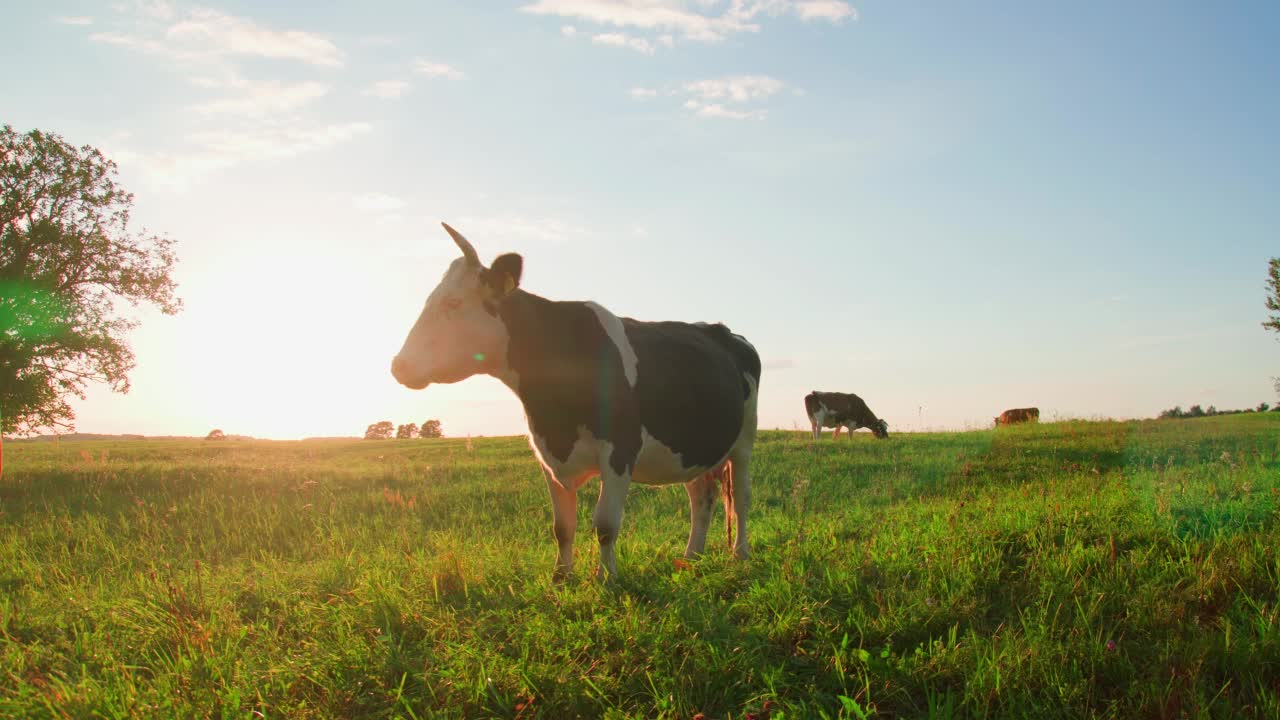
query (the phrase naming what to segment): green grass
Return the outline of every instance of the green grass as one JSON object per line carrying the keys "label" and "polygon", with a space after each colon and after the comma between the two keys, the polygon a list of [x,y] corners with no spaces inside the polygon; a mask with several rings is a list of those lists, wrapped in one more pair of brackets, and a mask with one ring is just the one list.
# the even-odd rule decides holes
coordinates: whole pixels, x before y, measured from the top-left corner
{"label": "green grass", "polygon": [[1280,413],[1180,421],[1056,423],[988,431],[814,443],[797,433],[764,432],[754,455],[753,558],[744,563],[731,560],[718,519],[707,556],[682,571],[676,567],[688,530],[687,498],[679,487],[632,489],[619,548],[619,582],[603,587],[589,577],[597,554],[589,523],[595,492],[581,494],[577,577],[562,587],[549,582],[555,556],[546,487],[523,439],[412,441],[245,442],[155,441],[7,445],[0,489],[0,717],[547,717],[727,718],[952,717],[1277,717],[1280,713]]}

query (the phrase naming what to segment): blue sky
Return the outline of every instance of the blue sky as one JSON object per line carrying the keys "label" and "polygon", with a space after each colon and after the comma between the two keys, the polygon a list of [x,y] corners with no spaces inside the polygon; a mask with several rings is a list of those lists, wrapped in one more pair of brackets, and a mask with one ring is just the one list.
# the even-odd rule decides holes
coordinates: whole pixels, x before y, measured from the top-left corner
{"label": "blue sky", "polygon": [[144,311],[130,395],[96,391],[77,407],[81,431],[202,434],[212,427],[265,437],[355,434],[372,421],[442,418],[447,434],[506,434],[524,429],[518,401],[496,382],[482,378],[416,393],[395,385],[386,367],[454,249],[437,224],[449,220],[488,258],[512,249],[526,255],[524,288],[557,299],[590,299],[637,319],[720,320],[753,341],[763,355],[762,426],[804,426],[802,396],[812,389],[856,391],[895,429],[977,427],[1006,407],[1039,405],[1043,417],[1150,416],[1177,403],[1241,407],[1276,400],[1269,377],[1280,374],[1280,344],[1260,327],[1266,259],[1280,254],[1280,6],[1270,3],[927,3],[879,0],[520,0],[511,2],[262,3],[28,3],[6,10],[5,74],[0,77],[0,121],[99,146],[120,163],[122,181],[137,195],[135,222],[178,238],[185,313],[170,319]]}

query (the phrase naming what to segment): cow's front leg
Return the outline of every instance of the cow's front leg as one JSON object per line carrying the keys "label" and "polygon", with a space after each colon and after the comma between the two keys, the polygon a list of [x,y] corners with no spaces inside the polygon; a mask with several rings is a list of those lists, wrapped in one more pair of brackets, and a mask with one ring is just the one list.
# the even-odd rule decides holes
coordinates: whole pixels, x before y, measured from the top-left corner
{"label": "cow's front leg", "polygon": [[553,511],[553,532],[558,548],[558,556],[552,580],[562,581],[568,578],[573,568],[573,546],[577,523],[577,492],[573,489],[563,487],[545,467],[544,474],[551,498]]}
{"label": "cow's front leg", "polygon": [[593,521],[600,547],[600,563],[597,569],[597,577],[602,580],[617,576],[615,546],[621,527],[624,505],[629,488],[630,480],[630,473],[615,473],[606,463],[600,474],[601,484],[600,494],[593,516]]}

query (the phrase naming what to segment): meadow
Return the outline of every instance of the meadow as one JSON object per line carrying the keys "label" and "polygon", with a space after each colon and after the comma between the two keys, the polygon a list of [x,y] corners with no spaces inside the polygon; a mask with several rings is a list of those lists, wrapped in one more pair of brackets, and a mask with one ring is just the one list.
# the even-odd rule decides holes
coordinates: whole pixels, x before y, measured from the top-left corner
{"label": "meadow", "polygon": [[1280,708],[1280,413],[1187,420],[1048,423],[980,431],[814,441],[799,432],[764,431],[754,460],[753,558],[731,560],[718,507],[708,554],[687,566],[678,562],[688,531],[688,500],[680,487],[632,489],[619,546],[619,581],[602,586],[591,575],[597,553],[590,527],[595,483],[581,493],[577,575],[561,586],[550,582],[555,552],[545,485],[523,438],[361,441],[160,441],[6,444],[0,490],[0,717],[429,718],[854,718],[877,717],[1191,718],[1278,717]]}

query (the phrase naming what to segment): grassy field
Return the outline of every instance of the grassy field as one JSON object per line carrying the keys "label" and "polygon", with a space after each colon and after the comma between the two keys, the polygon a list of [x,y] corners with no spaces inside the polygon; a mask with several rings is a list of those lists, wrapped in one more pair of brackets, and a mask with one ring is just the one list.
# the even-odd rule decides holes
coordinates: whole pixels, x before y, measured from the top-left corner
{"label": "grassy field", "polygon": [[562,587],[550,583],[554,554],[546,489],[524,440],[250,442],[152,441],[6,445],[0,492],[0,717],[510,717],[765,718],[945,717],[1278,717],[1280,707],[1280,413],[1179,421],[1058,423],[985,431],[815,443],[797,433],[763,432],[754,464],[753,559],[731,561],[719,519],[709,554],[686,569],[676,566],[688,531],[687,499],[680,487],[632,489],[619,548],[620,581],[603,587],[590,577],[597,553],[589,524],[595,491],[585,488],[580,508],[578,576]]}

